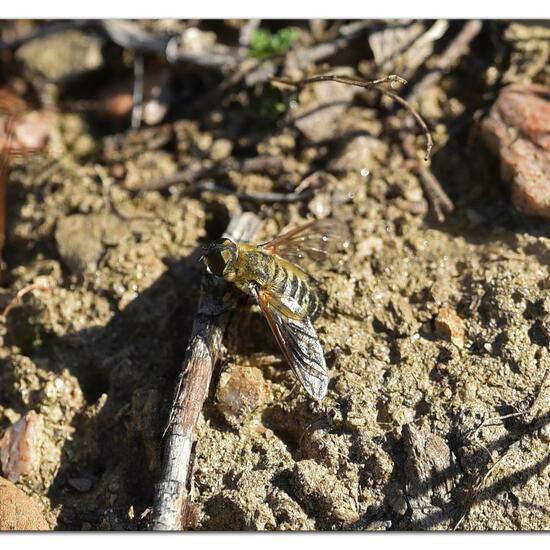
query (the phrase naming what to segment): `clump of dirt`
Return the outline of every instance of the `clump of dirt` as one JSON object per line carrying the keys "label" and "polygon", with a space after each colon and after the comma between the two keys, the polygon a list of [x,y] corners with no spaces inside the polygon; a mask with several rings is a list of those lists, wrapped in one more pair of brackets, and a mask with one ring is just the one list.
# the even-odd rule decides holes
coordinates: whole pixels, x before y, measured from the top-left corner
{"label": "clump of dirt", "polygon": [[[431,167],[455,203],[455,212],[442,224],[430,217],[416,168],[403,153],[400,141],[380,121],[387,114],[369,95],[349,98],[318,143],[312,143],[298,124],[274,124],[258,106],[272,101],[267,93],[228,89],[219,106],[199,107],[162,125],[111,136],[84,113],[73,113],[70,128],[61,116],[55,120],[59,143],[68,143],[48,157],[34,156],[16,162],[9,177],[5,284],[0,290],[2,309],[26,285],[39,283],[48,290],[29,291],[5,318],[0,375],[0,433],[32,410],[43,418],[39,467],[19,480],[17,485],[39,502],[52,529],[145,530],[159,473],[163,431],[197,305],[202,268],[200,246],[219,236],[239,205],[235,196],[196,191],[191,180],[148,191],[147,182],[183,171],[219,168],[221,163],[259,156],[280,157],[283,166],[275,174],[247,173],[228,166],[211,177],[225,178],[235,191],[292,191],[305,176],[320,169],[327,181],[309,200],[287,204],[242,203],[263,217],[259,243],[307,218],[331,216],[347,222],[354,244],[342,266],[314,273],[326,298],[325,312],[316,324],[330,370],[328,397],[316,403],[297,385],[258,309],[245,302],[231,314],[223,359],[199,421],[192,493],[196,529],[297,530],[451,529],[546,529],[550,526],[549,405],[550,234],[547,224],[512,210],[508,188],[498,181],[499,165],[479,140],[471,147],[472,134],[463,129],[482,96],[462,96],[457,80],[472,70],[466,60],[436,87],[432,108],[439,146]],[[83,155],[70,150],[75,130],[88,144]],[[474,47],[470,55],[483,67],[490,62]],[[206,95],[206,83],[192,82]]]}

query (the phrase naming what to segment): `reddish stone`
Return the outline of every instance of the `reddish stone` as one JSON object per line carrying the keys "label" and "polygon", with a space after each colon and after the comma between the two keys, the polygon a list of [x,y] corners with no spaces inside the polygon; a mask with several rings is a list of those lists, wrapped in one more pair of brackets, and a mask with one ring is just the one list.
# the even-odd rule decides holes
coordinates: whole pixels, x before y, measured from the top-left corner
{"label": "reddish stone", "polygon": [[493,152],[500,156],[502,178],[512,183],[512,195],[515,206],[525,214],[542,216],[550,218],[550,87],[533,86],[511,86],[502,90],[492,108],[489,116],[483,121],[482,130],[486,142]]}

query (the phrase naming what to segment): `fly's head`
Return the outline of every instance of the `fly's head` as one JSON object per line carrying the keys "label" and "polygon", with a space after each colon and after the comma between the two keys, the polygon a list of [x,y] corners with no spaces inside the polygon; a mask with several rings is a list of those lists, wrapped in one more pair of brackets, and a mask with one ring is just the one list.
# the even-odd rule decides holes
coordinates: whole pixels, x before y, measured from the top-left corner
{"label": "fly's head", "polygon": [[224,278],[229,281],[234,280],[235,276],[235,271],[234,271],[238,256],[238,249],[236,243],[229,239],[221,238],[208,245],[203,254],[203,259],[209,271],[213,274]]}

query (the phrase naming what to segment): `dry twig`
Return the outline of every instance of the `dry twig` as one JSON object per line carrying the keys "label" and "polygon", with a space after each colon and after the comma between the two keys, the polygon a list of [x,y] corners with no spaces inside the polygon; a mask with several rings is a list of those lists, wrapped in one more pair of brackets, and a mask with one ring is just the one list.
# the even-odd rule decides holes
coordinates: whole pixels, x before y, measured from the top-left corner
{"label": "dry twig", "polygon": [[[434,68],[424,76],[407,96],[407,101],[414,104],[420,96],[433,86],[437,84],[444,74],[458,59],[464,52],[469,44],[481,30],[482,22],[478,20],[473,20],[467,22],[451,43],[437,60]],[[453,203],[437,179],[429,168],[418,163],[418,175],[439,222],[443,222],[447,214],[454,210]],[[415,147],[406,139],[402,147],[408,159],[416,159]]]}
{"label": "dry twig", "polygon": [[2,265],[2,256],[5,239],[7,206],[6,202],[7,188],[7,183],[10,164],[13,158],[19,156],[24,155],[25,151],[18,148],[15,132],[15,126],[19,117],[26,113],[28,109],[27,104],[15,94],[9,90],[5,89],[0,89],[0,121],[4,118],[3,128],[0,128],[0,133],[4,133],[0,138],[1,147],[0,150],[0,272]]}
{"label": "dry twig", "polygon": [[419,176],[425,192],[439,222],[444,222],[446,213],[451,213],[454,209],[453,203],[442,187],[437,179],[429,168],[418,161],[415,148],[408,136],[403,139],[403,149],[408,159],[417,161],[414,167]]}
{"label": "dry twig", "polygon": [[314,195],[316,188],[309,188],[301,192],[282,193],[274,192],[241,192],[237,191],[217,185],[213,182],[209,181],[205,181],[196,185],[193,190],[204,192],[210,192],[235,196],[239,201],[247,201],[259,203],[291,203],[309,199]]}
{"label": "dry twig", "polygon": [[[227,291],[226,283],[211,275],[205,274],[202,281],[198,311],[194,322],[191,339],[184,360],[167,428],[161,478],[157,485],[151,526],[151,530],[181,530],[185,528],[185,520],[190,497],[189,491],[192,471],[192,458],[195,439],[195,429],[208,389],[214,366],[220,353],[222,338],[227,320],[228,306],[224,296]],[[252,239],[259,225],[259,220],[253,213],[243,213],[233,218],[224,236],[240,241],[248,241]]]}
{"label": "dry twig", "polygon": [[139,190],[153,191],[152,190],[158,191],[180,183],[191,184],[201,179],[209,177],[219,177],[234,169],[242,173],[273,173],[283,171],[283,160],[279,157],[265,156],[267,157],[258,157],[237,161],[232,160],[210,168],[188,168],[175,174],[144,183]]}
{"label": "dry twig", "polygon": [[407,96],[407,100],[412,103],[416,102],[420,96],[433,86],[437,84],[445,73],[464,53],[471,41],[478,35],[482,28],[483,23],[479,20],[472,20],[465,23],[462,29],[437,60],[433,68],[414,86],[412,90]]}
{"label": "dry twig", "polygon": [[298,80],[292,80],[284,78],[272,77],[270,80],[272,84],[286,86],[293,88],[299,92],[305,85],[320,82],[330,81],[363,88],[366,89],[373,88],[397,102],[407,110],[420,126],[426,138],[426,153],[425,160],[429,160],[431,150],[433,146],[433,140],[426,124],[418,112],[403,98],[391,91],[383,87],[384,84],[391,84],[398,83],[403,85],[408,82],[397,75],[393,75],[370,81],[347,76],[348,75],[319,75]]}

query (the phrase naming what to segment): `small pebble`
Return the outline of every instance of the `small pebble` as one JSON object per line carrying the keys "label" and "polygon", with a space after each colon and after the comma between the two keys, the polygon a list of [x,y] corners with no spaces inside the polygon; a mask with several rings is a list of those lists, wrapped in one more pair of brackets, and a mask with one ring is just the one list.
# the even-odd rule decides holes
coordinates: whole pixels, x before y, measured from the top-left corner
{"label": "small pebble", "polygon": [[230,140],[222,138],[215,140],[212,145],[210,153],[211,159],[216,162],[218,162],[227,159],[231,155],[232,149],[232,144]]}
{"label": "small pebble", "polygon": [[95,269],[98,260],[103,250],[103,246],[101,240],[101,228],[97,216],[91,216],[77,214],[64,217],[58,221],[55,236],[58,251],[66,266],[74,273],[81,274],[87,271],[91,271]]}
{"label": "small pebble", "polygon": [[[314,142],[332,139],[338,134],[338,126],[347,108],[348,104],[352,100],[358,89],[351,86],[346,86],[333,82],[321,82],[300,94],[300,103],[292,111],[295,125],[309,140]],[[353,76],[354,72],[350,67],[335,67],[330,72],[342,75]]]}
{"label": "small pebble", "polygon": [[539,432],[539,436],[542,441],[546,443],[550,443],[550,424],[546,423],[544,426],[540,428]]}
{"label": "small pebble", "polygon": [[352,171],[360,174],[364,177],[368,177],[387,153],[388,148],[384,143],[376,138],[369,136],[361,135],[347,141],[341,152],[329,163],[329,170],[339,172],[347,172]]}
{"label": "small pebble", "polygon": [[92,481],[88,478],[68,478],[68,484],[74,489],[79,492],[84,493],[88,492],[92,487]]}
{"label": "small pebble", "polygon": [[36,38],[25,43],[16,51],[16,57],[31,71],[39,73],[48,80],[55,82],[65,82],[73,79],[88,71],[99,69],[103,64],[103,57],[102,53],[103,39],[96,35],[88,34],[78,30],[67,30]]}
{"label": "small pebble", "polygon": [[229,370],[222,373],[218,387],[217,394],[217,407],[229,424],[236,427],[243,423],[246,418],[258,407],[266,400],[266,382],[260,369],[253,367],[244,367],[234,366]]}
{"label": "small pebble", "polygon": [[366,258],[371,256],[377,252],[381,251],[383,247],[383,242],[381,238],[376,236],[369,236],[364,239],[357,245],[356,256],[357,259],[361,259]]}
{"label": "small pebble", "polygon": [[31,411],[8,428],[0,440],[0,462],[2,469],[2,473],[11,481],[17,481],[21,475],[29,475],[33,473],[37,467],[40,459],[39,452],[39,444],[42,436],[43,426],[43,417],[33,411]]}
{"label": "small pebble", "polygon": [[435,329],[437,334],[450,340],[454,345],[460,349],[464,346],[464,341],[465,333],[463,321],[453,309],[447,307],[443,307],[439,311],[435,321]]}
{"label": "small pebble", "polygon": [[403,493],[400,489],[391,497],[390,502],[390,506],[397,516],[401,517],[405,515],[407,511],[408,507],[407,502]]}

